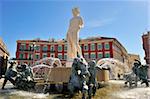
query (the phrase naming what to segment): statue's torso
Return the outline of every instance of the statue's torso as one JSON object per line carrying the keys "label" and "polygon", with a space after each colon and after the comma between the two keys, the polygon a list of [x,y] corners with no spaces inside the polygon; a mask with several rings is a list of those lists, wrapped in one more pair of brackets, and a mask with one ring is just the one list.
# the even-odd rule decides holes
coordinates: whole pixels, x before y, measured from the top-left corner
{"label": "statue's torso", "polygon": [[80,25],[81,17],[79,16],[75,17],[73,17],[70,21],[70,25],[69,30],[72,31],[78,31],[80,29]]}

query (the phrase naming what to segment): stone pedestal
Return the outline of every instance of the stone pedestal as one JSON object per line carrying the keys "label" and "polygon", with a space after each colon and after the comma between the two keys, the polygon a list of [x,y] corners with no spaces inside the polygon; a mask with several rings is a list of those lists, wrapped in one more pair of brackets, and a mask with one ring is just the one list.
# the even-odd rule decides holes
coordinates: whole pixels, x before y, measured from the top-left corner
{"label": "stone pedestal", "polygon": [[98,70],[96,74],[97,81],[100,82],[104,81],[105,82],[109,81],[110,77],[109,79],[109,71],[107,70]]}

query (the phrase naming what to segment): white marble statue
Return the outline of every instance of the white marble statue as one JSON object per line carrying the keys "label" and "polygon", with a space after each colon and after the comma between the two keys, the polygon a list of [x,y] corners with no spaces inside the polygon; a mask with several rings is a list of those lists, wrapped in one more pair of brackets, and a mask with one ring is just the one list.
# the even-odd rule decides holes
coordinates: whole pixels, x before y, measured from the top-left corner
{"label": "white marble statue", "polygon": [[70,21],[69,30],[68,28],[67,37],[67,61],[66,66],[68,67],[69,65],[69,68],[71,64],[72,66],[73,59],[77,57],[77,52],[78,54],[81,58],[83,58],[81,49],[79,43],[79,32],[80,30],[83,26],[83,21],[80,15],[80,13],[79,8],[74,8],[72,9],[73,17]]}

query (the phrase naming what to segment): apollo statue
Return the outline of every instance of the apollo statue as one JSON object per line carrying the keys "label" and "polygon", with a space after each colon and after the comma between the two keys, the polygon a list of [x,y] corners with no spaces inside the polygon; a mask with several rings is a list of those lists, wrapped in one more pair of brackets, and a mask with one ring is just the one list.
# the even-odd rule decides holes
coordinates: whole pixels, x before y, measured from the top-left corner
{"label": "apollo statue", "polygon": [[79,8],[73,8],[72,10],[73,18],[71,18],[69,28],[67,34],[67,39],[66,37],[67,41],[67,60],[66,65],[67,67],[71,67],[73,62],[73,59],[77,57],[78,54],[85,62],[85,59],[83,58],[81,49],[79,43],[79,32],[82,27],[83,29],[84,24],[81,15],[80,17],[80,13]]}

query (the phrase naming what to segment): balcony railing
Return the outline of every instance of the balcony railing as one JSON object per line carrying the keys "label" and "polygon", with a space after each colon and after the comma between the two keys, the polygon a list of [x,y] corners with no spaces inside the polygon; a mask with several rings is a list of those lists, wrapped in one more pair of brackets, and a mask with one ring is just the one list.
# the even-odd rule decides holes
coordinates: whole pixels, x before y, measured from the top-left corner
{"label": "balcony railing", "polygon": [[49,52],[53,53],[57,51],[53,50],[42,50],[42,52]]}
{"label": "balcony railing", "polygon": [[35,51],[32,49],[19,49],[19,51]]}
{"label": "balcony railing", "polygon": [[34,59],[28,58],[19,58],[16,60],[32,60]]}

